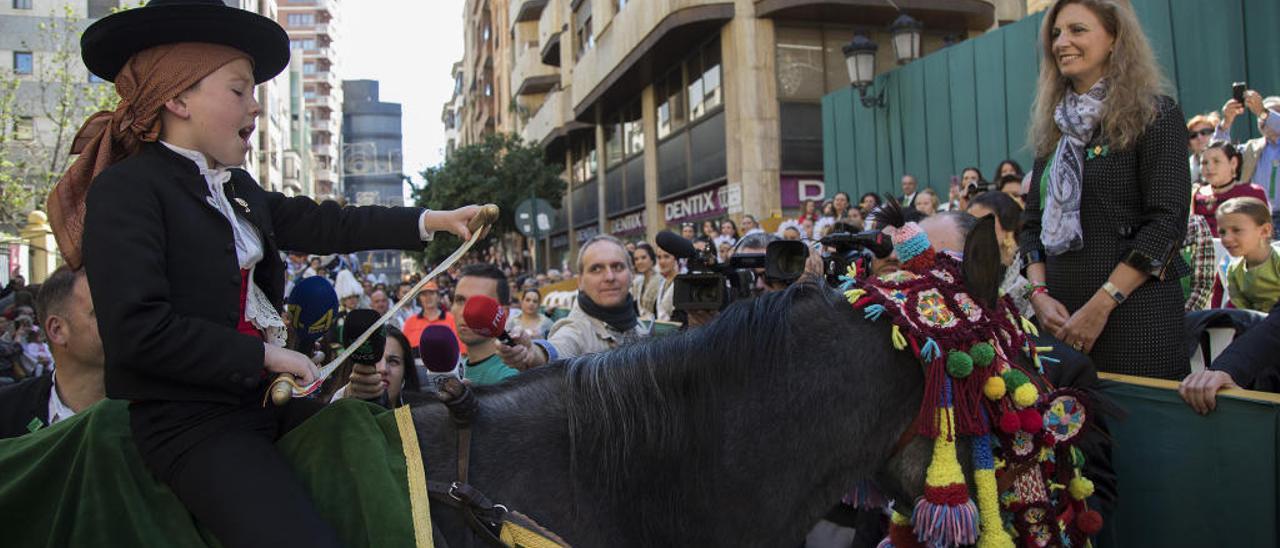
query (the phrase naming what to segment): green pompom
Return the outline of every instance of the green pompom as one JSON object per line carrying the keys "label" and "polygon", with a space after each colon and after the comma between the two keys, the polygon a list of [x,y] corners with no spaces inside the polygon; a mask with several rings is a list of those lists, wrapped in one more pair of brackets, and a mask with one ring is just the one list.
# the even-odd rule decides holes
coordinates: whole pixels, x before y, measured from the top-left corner
{"label": "green pompom", "polygon": [[1011,392],[1016,391],[1016,389],[1031,381],[1029,379],[1025,374],[1020,371],[1014,370],[1009,370],[1002,374],[1008,389]]}
{"label": "green pompom", "polygon": [[992,345],[987,342],[979,342],[970,347],[968,353],[974,364],[979,367],[987,367],[992,363],[995,357],[995,351]]}
{"label": "green pompom", "polygon": [[973,361],[967,353],[959,351],[950,351],[947,360],[947,373],[954,378],[961,379],[970,375],[973,370]]}

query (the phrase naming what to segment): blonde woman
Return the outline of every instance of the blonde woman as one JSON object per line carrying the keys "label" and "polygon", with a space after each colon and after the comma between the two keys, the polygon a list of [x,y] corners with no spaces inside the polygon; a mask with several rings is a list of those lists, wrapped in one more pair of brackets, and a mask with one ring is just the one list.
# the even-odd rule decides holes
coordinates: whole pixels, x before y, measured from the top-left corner
{"label": "blonde woman", "polygon": [[940,199],[936,192],[931,189],[927,188],[920,191],[915,201],[915,208],[922,216],[926,217],[931,216],[937,213],[940,203]]}
{"label": "blonde woman", "polygon": [[1090,354],[1101,371],[1175,379],[1186,375],[1189,368],[1182,321],[1183,296],[1178,279],[1190,270],[1177,251],[1185,236],[1190,195],[1185,119],[1175,101],[1160,93],[1166,86],[1151,48],[1128,1],[1119,0],[1057,0],[1047,13],[1039,36],[1042,63],[1029,134],[1036,157],[1019,241],[1032,285],[1031,303],[1044,330],[1068,345]]}

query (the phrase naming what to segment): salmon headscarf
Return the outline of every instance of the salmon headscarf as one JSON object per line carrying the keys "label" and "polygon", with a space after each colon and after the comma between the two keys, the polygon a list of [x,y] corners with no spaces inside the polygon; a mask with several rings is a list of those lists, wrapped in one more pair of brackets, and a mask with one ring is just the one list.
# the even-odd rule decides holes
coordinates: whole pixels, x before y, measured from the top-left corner
{"label": "salmon headscarf", "polygon": [[73,268],[81,267],[81,247],[85,213],[85,200],[90,186],[95,177],[113,164],[137,153],[145,142],[157,142],[161,131],[161,116],[166,102],[177,97],[223,66],[237,59],[252,60],[249,54],[225,45],[192,42],[162,45],[144,50],[131,57],[115,78],[115,87],[120,99],[115,112],[101,111],[90,116],[75,135],[70,153],[79,155],[49,194],[46,205],[57,244],[67,265]]}

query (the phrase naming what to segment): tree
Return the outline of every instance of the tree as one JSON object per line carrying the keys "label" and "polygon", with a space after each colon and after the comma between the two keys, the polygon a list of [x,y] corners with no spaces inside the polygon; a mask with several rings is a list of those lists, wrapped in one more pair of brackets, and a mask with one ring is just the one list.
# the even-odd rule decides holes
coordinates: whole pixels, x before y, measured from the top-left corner
{"label": "tree", "polygon": [[[0,72],[0,140],[0,228],[18,228],[31,210],[42,208],[44,198],[69,165],[71,141],[83,122],[96,111],[113,111],[119,99],[110,84],[91,82],[81,64],[79,42],[86,20],[69,4],[60,12],[53,12],[46,22],[41,22],[35,43],[22,42],[23,47],[36,53],[33,75],[25,78],[16,74],[11,70]],[[17,135],[20,120],[30,131],[30,135]]]}
{"label": "tree", "polygon": [[[524,142],[519,136],[512,134],[490,134],[480,143],[459,147],[442,165],[426,169],[422,174],[426,182],[425,188],[414,190],[416,205],[433,209],[452,209],[463,205],[493,203],[499,206],[503,212],[493,227],[494,233],[501,234],[517,230],[514,215],[515,208],[520,202],[533,196],[558,205],[563,195],[566,185],[559,175],[563,169],[560,165],[547,163],[542,148]],[[427,251],[428,261],[437,261],[446,256],[459,244],[456,238],[442,235],[433,241]]]}

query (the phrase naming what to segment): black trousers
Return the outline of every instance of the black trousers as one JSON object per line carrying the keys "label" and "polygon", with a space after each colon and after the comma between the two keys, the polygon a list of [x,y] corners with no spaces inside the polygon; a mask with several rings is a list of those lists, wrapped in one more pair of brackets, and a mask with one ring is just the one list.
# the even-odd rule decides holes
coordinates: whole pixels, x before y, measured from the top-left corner
{"label": "black trousers", "polygon": [[147,467],[172,490],[199,522],[227,548],[304,546],[314,548],[340,546],[336,533],[321,517],[304,488],[273,442],[324,406],[315,400],[294,399],[284,407],[261,406],[260,394],[237,405],[196,402],[135,402],[130,405],[130,421],[134,439]]}

